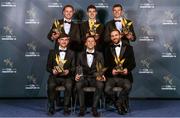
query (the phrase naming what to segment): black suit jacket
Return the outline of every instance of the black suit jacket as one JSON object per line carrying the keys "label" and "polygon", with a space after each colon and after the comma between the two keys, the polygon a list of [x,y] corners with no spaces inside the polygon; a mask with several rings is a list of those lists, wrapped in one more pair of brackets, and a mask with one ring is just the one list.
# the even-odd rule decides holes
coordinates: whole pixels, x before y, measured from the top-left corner
{"label": "black suit jacket", "polygon": [[79,66],[80,65],[83,69],[83,73],[85,77],[95,77],[95,72],[97,72],[96,67],[96,63],[99,62],[103,65],[104,65],[104,60],[103,56],[101,52],[95,51],[94,54],[93,62],[90,68],[87,63],[87,55],[85,49],[84,51],[78,54],[77,62],[77,66]]}
{"label": "black suit jacket", "polygon": [[[75,72],[75,56],[74,51],[73,51],[69,49],[67,49],[65,57],[65,60],[67,60],[65,64],[64,65],[64,69],[68,69],[69,71],[69,75],[68,73],[67,77],[71,77],[74,76]],[[53,70],[54,66],[57,66],[56,60],[55,59],[57,54],[59,57],[59,50],[50,50],[48,55],[47,66],[47,71],[52,75],[53,75],[52,68]]]}
{"label": "black suit jacket", "polygon": [[[111,41],[110,34],[113,29],[116,29],[115,20],[114,19],[110,21],[106,24],[105,31],[105,35],[104,40],[106,43],[110,43]],[[130,33],[131,31],[134,37],[134,40],[131,41],[135,41],[136,40],[136,36],[134,31],[133,24],[132,24],[129,29],[130,29]],[[124,36],[123,38],[122,36],[122,41],[128,44],[129,44],[129,40]],[[132,22],[130,20],[126,19],[127,21],[127,23]]]}
{"label": "black suit jacket", "polygon": [[[81,40],[80,39],[80,30],[79,25],[74,23],[73,21],[71,24],[70,30],[68,35],[70,36],[70,41],[69,46],[71,50],[75,51],[79,51],[80,49]],[[55,28],[55,24],[53,23],[51,28],[47,36],[47,38],[51,41],[53,41],[51,38],[53,32],[53,28]],[[58,49],[58,45],[59,47],[57,40],[55,44],[55,49]],[[64,23],[64,19],[62,19],[57,21],[61,22],[59,23],[62,24]],[[63,27],[61,31],[64,33],[65,33],[64,29]]]}
{"label": "black suit jacket", "polygon": [[[133,79],[131,71],[135,68],[136,65],[134,56],[133,47],[127,44],[123,43],[122,44],[120,55],[120,57],[123,57],[121,58],[126,60],[125,61],[123,64],[123,68],[127,68],[128,70],[128,75],[122,75],[120,74],[115,77],[118,77],[128,79],[132,82],[133,82]],[[107,68],[108,66],[108,70],[106,71],[106,75],[109,77],[113,77],[112,73],[112,69],[115,68],[116,64],[114,60],[114,56],[116,55],[115,48],[113,45],[114,44],[111,44],[106,48],[105,53],[105,64]]]}

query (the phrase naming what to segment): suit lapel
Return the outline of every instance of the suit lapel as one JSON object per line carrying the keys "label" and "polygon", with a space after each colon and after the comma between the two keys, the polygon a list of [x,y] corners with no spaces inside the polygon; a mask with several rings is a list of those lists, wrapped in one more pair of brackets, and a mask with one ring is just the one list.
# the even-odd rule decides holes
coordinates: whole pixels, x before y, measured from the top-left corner
{"label": "suit lapel", "polygon": [[89,26],[89,21],[86,21],[85,26],[86,24],[86,32],[89,32],[90,27]]}
{"label": "suit lapel", "polygon": [[96,65],[97,52],[95,50],[93,60],[91,67],[91,68],[95,65]]}
{"label": "suit lapel", "polygon": [[68,48],[65,54],[65,60],[68,60],[69,49]]}
{"label": "suit lapel", "polygon": [[70,35],[72,32],[75,24],[74,24],[72,20],[70,27],[70,30],[68,35]]}
{"label": "suit lapel", "polygon": [[112,25],[112,29],[116,29],[115,20],[113,18]]}
{"label": "suit lapel", "polygon": [[84,51],[81,58],[82,58],[82,62],[84,62],[84,64],[88,67],[89,67],[87,63],[87,58],[86,51]]}
{"label": "suit lapel", "polygon": [[123,43],[122,45],[120,55],[121,59],[122,58],[125,52],[126,48],[126,47]]}
{"label": "suit lapel", "polygon": [[115,49],[112,45],[111,45],[110,49],[111,53],[113,56],[114,58],[116,56]]}

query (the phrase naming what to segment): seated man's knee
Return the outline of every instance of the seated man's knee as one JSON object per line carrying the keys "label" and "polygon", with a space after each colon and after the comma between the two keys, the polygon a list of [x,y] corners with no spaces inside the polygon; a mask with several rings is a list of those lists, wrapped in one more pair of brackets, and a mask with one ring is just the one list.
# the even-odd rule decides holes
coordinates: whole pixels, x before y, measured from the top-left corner
{"label": "seated man's knee", "polygon": [[125,89],[129,91],[131,90],[132,86],[133,85],[129,82],[126,82],[124,85]]}
{"label": "seated man's knee", "polygon": [[96,82],[96,87],[99,89],[103,89],[104,87],[104,83],[102,82]]}
{"label": "seated man's knee", "polygon": [[105,86],[105,90],[103,91],[107,94],[109,94],[113,91],[111,91],[111,87],[109,86]]}
{"label": "seated man's knee", "polygon": [[76,89],[78,90],[82,89],[82,83],[81,82],[77,82],[76,85]]}

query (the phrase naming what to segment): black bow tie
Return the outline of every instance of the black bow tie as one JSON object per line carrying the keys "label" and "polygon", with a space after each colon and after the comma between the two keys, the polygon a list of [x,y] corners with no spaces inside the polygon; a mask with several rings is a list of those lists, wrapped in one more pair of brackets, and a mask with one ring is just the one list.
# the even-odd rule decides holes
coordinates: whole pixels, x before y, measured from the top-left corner
{"label": "black bow tie", "polygon": [[59,50],[59,52],[66,52],[68,50]]}
{"label": "black bow tie", "polygon": [[88,54],[94,55],[94,53],[86,52]]}
{"label": "black bow tie", "polygon": [[66,23],[71,24],[71,20],[70,22],[65,20],[64,23]]}
{"label": "black bow tie", "polygon": [[114,47],[121,47],[120,44],[116,44],[118,45],[114,45]]}
{"label": "black bow tie", "polygon": [[121,20],[113,20],[116,22],[121,22]]}

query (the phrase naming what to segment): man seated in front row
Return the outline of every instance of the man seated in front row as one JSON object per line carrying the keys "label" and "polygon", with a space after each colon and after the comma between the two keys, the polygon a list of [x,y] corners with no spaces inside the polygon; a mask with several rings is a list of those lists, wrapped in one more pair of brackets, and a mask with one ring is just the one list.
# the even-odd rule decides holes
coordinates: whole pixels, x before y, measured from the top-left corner
{"label": "man seated in front row", "polygon": [[[108,67],[107,74],[107,81],[105,87],[105,93],[107,94],[108,98],[112,100],[117,108],[119,114],[123,115],[128,112],[128,96],[130,92],[132,85],[133,79],[131,71],[135,68],[136,65],[134,56],[133,47],[121,41],[121,38],[124,36],[116,29],[115,29],[110,33],[111,43],[106,49],[105,54],[105,58],[106,66]],[[115,93],[113,93],[113,87],[115,87],[116,86],[120,87],[122,88],[122,92],[121,90],[119,97],[117,97],[116,98]]]}
{"label": "man seated in front row", "polygon": [[95,41],[95,37],[93,36],[87,36],[85,42],[86,49],[78,55],[77,62],[77,66],[79,66],[81,67],[83,72],[82,71],[83,76],[82,78],[80,73],[77,73],[75,77],[77,93],[79,97],[80,109],[80,111],[79,116],[81,117],[85,115],[85,104],[84,93],[83,88],[89,86],[94,87],[96,88],[93,99],[92,112],[94,117],[96,117],[100,116],[98,112],[97,111],[97,105],[101,95],[103,91],[104,85],[103,81],[105,81],[105,78],[103,74],[101,75],[103,76],[99,77],[96,75],[97,71],[97,63],[99,63],[103,66],[104,61],[102,53],[99,52],[95,50],[96,43]]}
{"label": "man seated in front row", "polygon": [[48,107],[48,113],[49,115],[53,115],[55,113],[55,109],[54,102],[56,95],[56,87],[60,85],[62,85],[65,87],[64,100],[64,115],[69,115],[70,113],[69,108],[68,108],[71,96],[71,91],[73,83],[74,72],[75,68],[75,56],[73,51],[68,48],[69,40],[69,36],[66,34],[61,34],[58,40],[59,47],[58,48],[54,50],[50,50],[49,52],[47,64],[47,70],[50,74],[48,80],[47,86],[48,102],[49,106]]}

